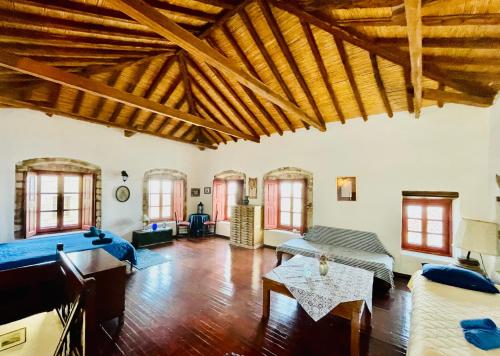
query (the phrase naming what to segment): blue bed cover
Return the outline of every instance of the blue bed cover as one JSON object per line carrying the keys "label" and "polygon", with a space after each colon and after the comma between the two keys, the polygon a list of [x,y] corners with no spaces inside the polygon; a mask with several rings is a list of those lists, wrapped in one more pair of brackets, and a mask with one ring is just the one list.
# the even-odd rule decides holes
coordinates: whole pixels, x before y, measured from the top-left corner
{"label": "blue bed cover", "polygon": [[0,270],[4,270],[14,268],[56,260],[56,247],[58,243],[64,243],[64,251],[65,253],[87,250],[98,248],[102,248],[121,261],[126,260],[135,265],[136,263],[136,256],[134,247],[127,241],[120,237],[108,231],[105,231],[106,237],[112,237],[113,241],[109,244],[105,245],[93,245],[92,242],[95,238],[87,238],[83,236],[83,232],[63,234],[55,236],[35,238],[19,241],[0,244]]}

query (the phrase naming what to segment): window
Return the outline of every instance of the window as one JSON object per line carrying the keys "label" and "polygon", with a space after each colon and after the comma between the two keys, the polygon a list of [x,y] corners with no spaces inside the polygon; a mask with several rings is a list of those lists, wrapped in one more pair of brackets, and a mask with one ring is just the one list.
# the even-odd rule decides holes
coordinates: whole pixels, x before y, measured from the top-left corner
{"label": "window", "polygon": [[213,183],[213,210],[214,220],[216,217],[218,221],[225,220],[230,220],[231,216],[232,207],[242,203],[243,187],[243,180],[231,180],[215,179]]}
{"label": "window", "polygon": [[168,179],[154,178],[149,180],[149,217],[151,221],[172,220],[174,219],[172,205],[173,207],[173,196],[172,181]]}
{"label": "window", "polygon": [[403,200],[402,243],[402,249],[407,250],[449,256],[451,256],[451,226],[452,200],[440,198],[405,198]]}
{"label": "window", "polygon": [[293,180],[289,179],[281,180],[269,180],[265,182],[264,195],[264,211],[265,227],[268,229],[279,229],[304,232],[305,226],[305,191],[306,181],[302,179]]}
{"label": "window", "polygon": [[93,205],[94,207],[93,175],[89,174],[58,172],[29,172],[26,177],[27,182],[26,187],[26,235],[31,236],[40,233],[63,231],[89,228],[93,223]]}

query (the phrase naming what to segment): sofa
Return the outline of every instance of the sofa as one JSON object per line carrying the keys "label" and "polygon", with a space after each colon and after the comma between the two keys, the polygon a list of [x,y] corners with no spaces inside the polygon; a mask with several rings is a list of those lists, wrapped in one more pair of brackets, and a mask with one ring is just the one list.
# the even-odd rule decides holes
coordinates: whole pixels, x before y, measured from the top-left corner
{"label": "sofa", "polygon": [[395,261],[391,255],[385,248],[375,233],[331,227],[321,226],[316,225],[303,237],[291,239],[280,245],[276,248],[278,264],[281,264],[282,254],[297,255],[302,255],[312,257],[316,257],[321,254],[325,254],[330,259],[339,263],[368,270],[374,272],[375,278],[375,282],[381,281],[384,286],[391,289],[394,285],[393,265]]}

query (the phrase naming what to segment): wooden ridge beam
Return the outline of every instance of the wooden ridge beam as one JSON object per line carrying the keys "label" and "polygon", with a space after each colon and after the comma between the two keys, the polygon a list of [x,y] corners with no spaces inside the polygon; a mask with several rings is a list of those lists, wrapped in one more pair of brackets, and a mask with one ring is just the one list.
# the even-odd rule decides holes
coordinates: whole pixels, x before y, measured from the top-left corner
{"label": "wooden ridge beam", "polygon": [[494,98],[492,97],[483,97],[460,93],[454,93],[436,89],[423,88],[423,96],[425,99],[461,104],[472,106],[484,107],[488,107],[492,105]]}
{"label": "wooden ridge beam", "polygon": [[0,97],[0,102],[17,108],[23,108],[30,109],[64,117],[86,122],[130,131],[154,136],[179,142],[192,144],[210,149],[217,149],[217,146],[209,145],[202,143],[196,143],[178,138],[162,134],[139,130],[134,128],[130,128],[125,125],[115,123],[111,123],[84,116],[80,114],[69,113],[53,108],[41,106],[28,102],[16,100],[5,97]]}
{"label": "wooden ridge beam", "polygon": [[256,0],[272,33],[277,42],[280,49],[286,59],[288,64],[308,101],[315,114],[316,118],[321,126],[324,132],[326,129],[324,117],[319,109],[315,100],[306,82],[290,49],[275,18],[269,5],[266,1],[260,0]]}
{"label": "wooden ridge beam", "polygon": [[422,55],[422,32],[421,9],[421,0],[404,0],[407,29],[408,44],[410,57],[411,71],[411,80],[413,88],[414,102],[415,117],[419,118],[422,105],[423,70]]}
{"label": "wooden ridge beam", "polygon": [[370,61],[371,59],[372,68],[374,76],[378,89],[380,95],[386,109],[388,116],[392,118],[393,117],[393,113],[387,93],[381,75],[378,64],[376,55],[372,54],[370,54]]}
{"label": "wooden ridge beam", "polygon": [[318,129],[321,129],[321,125],[311,118],[298,107],[272,90],[266,85],[257,79],[241,69],[227,58],[222,55],[203,41],[179,26],[174,22],[141,0],[109,0],[109,2],[139,22],[152,28],[156,32],[179,46],[202,61],[222,71],[222,72],[238,81],[266,99],[291,112]]}
{"label": "wooden ridge beam", "polygon": [[0,50],[0,66],[1,66],[57,83],[81,90],[135,107],[162,115],[168,116],[178,120],[209,128],[253,141],[254,137],[233,129],[220,125],[208,122],[196,116],[163,105],[119,90],[108,86],[103,83],[95,81],[70,73],[61,70],[27,58],[17,56],[7,52]]}
{"label": "wooden ridge beam", "polygon": [[[371,38],[351,28],[339,26],[330,18],[326,19],[320,14],[311,14],[298,7],[289,1],[277,0],[268,0],[275,6],[302,19],[307,22],[343,40],[377,55],[378,56],[409,69],[411,65],[407,53],[394,46],[382,46]],[[491,95],[495,93],[492,89],[477,84],[464,81],[457,81],[450,78],[441,70],[430,62],[423,65],[423,75],[436,81],[444,83],[447,86],[456,90],[471,93],[481,93],[481,95]],[[403,42],[407,43],[406,38],[401,38]],[[425,48],[425,37],[423,45]]]}
{"label": "wooden ridge beam", "polygon": [[362,100],[361,95],[354,76],[353,70],[349,62],[348,56],[343,42],[342,40],[334,36],[334,40],[345,71],[349,81],[351,89],[355,98],[356,103],[357,103],[360,114],[364,121],[368,121],[368,117]]}
{"label": "wooden ridge beam", "polygon": [[345,116],[342,110],[329,78],[328,72],[326,68],[315,39],[309,24],[301,19],[300,22],[307,41],[312,53],[321,76],[323,82],[328,92],[333,105],[342,124],[345,124]]}

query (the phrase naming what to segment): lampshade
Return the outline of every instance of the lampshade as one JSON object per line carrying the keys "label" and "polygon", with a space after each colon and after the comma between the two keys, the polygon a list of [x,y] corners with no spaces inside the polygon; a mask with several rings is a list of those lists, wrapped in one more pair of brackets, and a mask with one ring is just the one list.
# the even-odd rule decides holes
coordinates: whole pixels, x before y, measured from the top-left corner
{"label": "lampshade", "polygon": [[469,251],[487,255],[498,255],[498,238],[497,225],[494,223],[463,218],[460,224],[459,229],[455,238],[454,246],[466,251]]}

